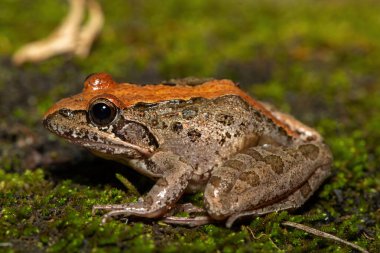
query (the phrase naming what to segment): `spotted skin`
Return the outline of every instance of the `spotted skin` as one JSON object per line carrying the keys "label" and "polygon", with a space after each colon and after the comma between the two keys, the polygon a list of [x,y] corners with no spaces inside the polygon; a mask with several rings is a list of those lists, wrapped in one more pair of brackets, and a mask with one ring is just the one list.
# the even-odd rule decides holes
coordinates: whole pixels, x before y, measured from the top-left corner
{"label": "spotted skin", "polygon": [[[207,185],[204,193],[205,205],[209,213],[214,219],[221,220],[236,214],[252,209],[256,209],[266,205],[284,200],[296,198],[299,202],[297,203],[303,203],[318,187],[328,175],[328,173],[320,173],[319,170],[330,164],[326,162],[326,156],[330,155],[328,149],[325,144],[317,142],[312,142],[307,144],[301,143],[294,144],[286,147],[282,146],[271,146],[251,147],[234,155],[221,166],[213,171],[210,180],[210,184]],[[287,208],[275,209],[273,204],[271,210],[289,209]],[[308,182],[312,179],[312,184]],[[292,207],[298,206],[293,204]],[[302,169],[303,173],[299,173]]]}
{"label": "spotted skin", "polygon": [[[138,216],[150,218],[162,217],[176,209],[176,203],[185,192],[204,191],[206,219],[189,219],[188,224],[198,225],[210,220],[225,220],[230,227],[237,218],[249,215],[258,215],[270,212],[299,207],[313,194],[329,173],[332,160],[331,152],[317,132],[290,116],[251,98],[234,83],[228,80],[176,80],[157,85],[140,85],[124,83],[118,84],[107,74],[101,73],[89,76],[84,83],[84,89],[82,93],[61,100],[51,107],[44,116],[44,124],[47,129],[75,144],[83,146],[98,156],[123,163],[155,181],[155,186],[135,203],[96,205],[94,209],[108,212],[103,217],[103,222],[114,216]],[[96,120],[96,112],[91,109],[100,101],[106,104],[112,113],[110,118],[102,118],[100,126]],[[187,222],[183,219],[179,220],[174,217],[166,217],[165,220],[179,225]]]}

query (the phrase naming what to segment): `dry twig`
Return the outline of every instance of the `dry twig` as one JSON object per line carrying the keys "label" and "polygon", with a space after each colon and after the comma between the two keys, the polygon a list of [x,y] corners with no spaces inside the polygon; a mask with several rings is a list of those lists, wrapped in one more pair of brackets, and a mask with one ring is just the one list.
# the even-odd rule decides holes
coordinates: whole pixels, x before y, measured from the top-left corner
{"label": "dry twig", "polygon": [[337,237],[328,233],[309,227],[308,226],[293,222],[287,221],[281,223],[283,225],[296,228],[317,236],[336,241],[349,246],[361,252],[368,253],[370,253],[368,251],[361,247],[357,245]]}

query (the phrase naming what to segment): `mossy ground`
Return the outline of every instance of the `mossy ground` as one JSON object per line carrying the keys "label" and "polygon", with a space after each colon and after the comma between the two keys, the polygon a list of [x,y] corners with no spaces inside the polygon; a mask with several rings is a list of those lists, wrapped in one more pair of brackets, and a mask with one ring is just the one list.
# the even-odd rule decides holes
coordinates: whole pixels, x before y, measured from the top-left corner
{"label": "mossy ground", "polygon": [[[227,1],[222,0],[200,1],[121,1],[101,1],[106,17],[106,25],[89,58],[81,60],[66,56],[57,57],[40,64],[29,64],[18,68],[11,65],[10,56],[20,45],[46,36],[59,22],[67,10],[66,1],[36,0],[3,0],[0,11],[0,251],[11,252],[63,252],[90,251],[99,252],[140,251],[185,252],[266,252],[270,251],[299,252],[350,252],[350,248],[281,225],[282,221],[295,221],[332,234],[355,243],[373,252],[380,252],[380,18],[380,4],[376,1]],[[91,215],[91,206],[96,204],[132,201],[137,196],[125,189],[114,177],[118,172],[136,184],[140,192],[147,191],[151,183],[125,167],[112,162],[99,159],[48,134],[41,126],[41,118],[45,110],[58,99],[80,91],[82,81],[90,72],[109,71],[118,81],[153,82],[187,76],[209,76],[234,79],[257,98],[268,101],[315,127],[323,134],[334,155],[332,175],[305,205],[294,213],[281,212],[247,220],[227,229],[220,225],[208,225],[193,229],[166,225],[156,221],[130,219],[128,225],[119,220],[113,220],[100,227],[100,215]]]}

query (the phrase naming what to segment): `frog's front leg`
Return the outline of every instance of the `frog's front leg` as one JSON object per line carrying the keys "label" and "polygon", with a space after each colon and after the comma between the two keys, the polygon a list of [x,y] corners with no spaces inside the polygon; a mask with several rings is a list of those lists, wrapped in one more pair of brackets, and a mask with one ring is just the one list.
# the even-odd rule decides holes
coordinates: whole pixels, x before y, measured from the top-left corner
{"label": "frog's front leg", "polygon": [[214,219],[221,220],[231,217],[226,226],[230,226],[236,218],[248,215],[258,215],[270,212],[298,207],[305,202],[329,174],[332,157],[330,152],[326,145],[320,142],[301,142],[288,146],[261,146],[251,147],[235,155],[220,167],[214,170],[205,190],[205,206],[208,212]]}
{"label": "frog's front leg", "polygon": [[193,170],[191,166],[182,161],[179,156],[169,152],[158,152],[149,159],[149,165],[153,167],[155,171],[162,171],[162,175],[146,196],[140,198],[138,202],[134,203],[130,203],[113,205],[98,205],[93,207],[93,211],[100,210],[107,210],[109,212],[103,216],[102,223],[106,222],[110,217],[119,215],[132,216],[137,216],[150,218],[159,217],[165,214],[176,202],[184,192],[187,186]]}

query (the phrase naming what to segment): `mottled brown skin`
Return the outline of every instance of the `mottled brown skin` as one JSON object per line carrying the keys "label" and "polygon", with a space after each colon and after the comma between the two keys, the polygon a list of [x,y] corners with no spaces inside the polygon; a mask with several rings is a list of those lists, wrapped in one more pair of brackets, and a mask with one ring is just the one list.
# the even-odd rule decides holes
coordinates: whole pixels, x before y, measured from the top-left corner
{"label": "mottled brown skin", "polygon": [[[138,171],[156,180],[156,184],[139,202],[116,205],[94,206],[95,210],[100,209],[109,211],[104,217],[104,221],[109,217],[117,215],[130,215],[148,217],[161,217],[173,208],[184,192],[204,191],[205,208],[209,216],[216,220],[227,220],[227,225],[231,226],[235,219],[248,215],[257,215],[280,210],[297,208],[307,200],[329,174],[332,158],[329,150],[318,133],[290,116],[252,99],[229,80],[215,80],[190,86],[183,83],[176,85],[152,85],[116,84],[108,74],[100,73],[87,78],[83,93],[61,100],[46,113],[44,123],[49,130],[75,143],[82,145],[101,157],[118,161],[129,165]],[[117,108],[117,113],[113,121],[103,125],[97,124],[90,115],[91,106],[103,100]]]}

